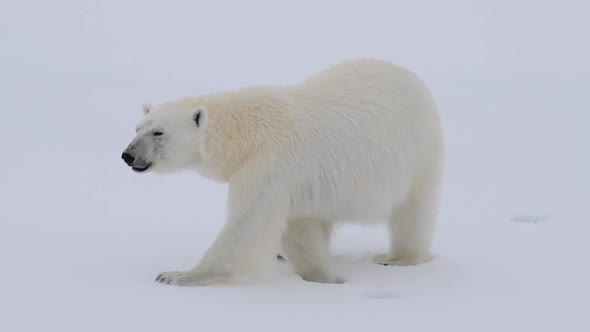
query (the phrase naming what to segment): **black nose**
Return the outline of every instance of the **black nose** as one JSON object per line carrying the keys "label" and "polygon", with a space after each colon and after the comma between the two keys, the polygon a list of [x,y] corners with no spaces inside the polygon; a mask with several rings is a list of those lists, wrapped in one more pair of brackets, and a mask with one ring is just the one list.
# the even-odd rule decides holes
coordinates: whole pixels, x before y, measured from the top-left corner
{"label": "black nose", "polygon": [[123,152],[122,157],[126,164],[130,166],[134,163],[135,158],[133,156],[126,152]]}

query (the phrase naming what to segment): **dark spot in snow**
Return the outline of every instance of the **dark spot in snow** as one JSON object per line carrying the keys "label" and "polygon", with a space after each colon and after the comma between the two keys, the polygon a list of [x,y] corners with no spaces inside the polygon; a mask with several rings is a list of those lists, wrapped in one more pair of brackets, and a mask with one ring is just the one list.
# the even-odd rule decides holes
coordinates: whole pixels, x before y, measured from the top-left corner
{"label": "dark spot in snow", "polygon": [[365,294],[366,297],[372,299],[395,299],[400,297],[400,294],[389,292],[377,292],[375,293],[371,293]]}

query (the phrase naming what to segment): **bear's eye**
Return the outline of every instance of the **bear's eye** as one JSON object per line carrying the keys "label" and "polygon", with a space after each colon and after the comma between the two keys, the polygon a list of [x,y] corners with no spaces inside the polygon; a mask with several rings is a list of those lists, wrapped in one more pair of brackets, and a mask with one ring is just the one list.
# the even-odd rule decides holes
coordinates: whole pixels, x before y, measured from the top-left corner
{"label": "bear's eye", "polygon": [[159,136],[163,135],[163,132],[159,131],[155,131],[154,133],[153,131],[153,136]]}

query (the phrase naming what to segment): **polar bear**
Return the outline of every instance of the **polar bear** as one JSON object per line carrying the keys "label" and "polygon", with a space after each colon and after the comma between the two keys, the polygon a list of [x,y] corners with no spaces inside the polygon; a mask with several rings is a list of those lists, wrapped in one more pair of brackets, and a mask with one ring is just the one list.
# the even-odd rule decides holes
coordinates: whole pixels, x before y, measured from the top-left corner
{"label": "polar bear", "polygon": [[377,257],[376,262],[386,265],[414,265],[429,261],[437,214],[443,162],[443,134],[436,106],[429,89],[412,71],[384,60],[361,58],[340,62],[298,84],[283,86],[256,86],[229,92],[180,99],[153,106],[147,103],[143,108],[144,117],[137,126],[135,136],[122,155],[125,162],[137,172],[167,173],[190,169],[206,177],[229,184],[228,217],[220,233],[195,267],[185,271],[163,272],[156,277],[157,282],[182,286],[227,284],[264,276],[279,250],[303,280],[324,283],[341,283],[345,281],[330,266],[330,239],[334,226],[342,222],[387,223],[391,241],[387,254]]}

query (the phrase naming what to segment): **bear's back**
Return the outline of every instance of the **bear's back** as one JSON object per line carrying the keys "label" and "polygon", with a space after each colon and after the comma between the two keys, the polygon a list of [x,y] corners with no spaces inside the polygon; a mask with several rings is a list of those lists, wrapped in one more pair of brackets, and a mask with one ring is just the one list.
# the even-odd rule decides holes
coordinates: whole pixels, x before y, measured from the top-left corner
{"label": "bear's back", "polygon": [[[426,86],[409,70],[380,60],[360,59],[338,64],[291,88],[293,98],[295,118],[292,135],[292,144],[280,158],[289,160],[287,167],[292,167],[293,182],[296,186],[297,199],[302,209],[315,209],[312,214],[317,214],[324,210],[326,215],[341,213],[343,217],[355,218],[354,213],[366,215],[372,211],[376,213],[375,218],[382,217],[381,213],[395,201],[403,199],[413,182],[431,160],[440,154],[442,136],[435,105]],[[366,198],[358,199],[359,193],[371,193]],[[351,202],[343,206],[342,201]],[[314,202],[322,202],[317,207]]]}

